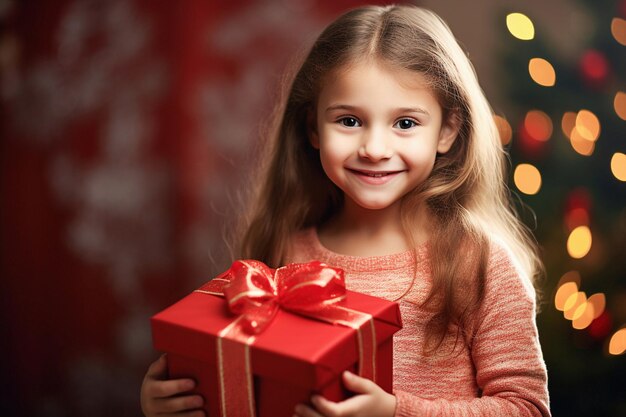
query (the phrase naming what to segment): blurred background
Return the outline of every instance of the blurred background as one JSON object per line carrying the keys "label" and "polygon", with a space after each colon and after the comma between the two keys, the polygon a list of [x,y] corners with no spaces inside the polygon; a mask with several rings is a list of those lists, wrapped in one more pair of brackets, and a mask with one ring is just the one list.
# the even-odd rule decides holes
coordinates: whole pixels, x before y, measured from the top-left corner
{"label": "blurred background", "polygon": [[[261,123],[270,114],[282,71],[293,55],[305,51],[322,28],[342,12],[366,2],[357,0],[183,0],[0,0],[0,195],[3,203],[0,212],[0,416],[140,416],[139,387],[148,364],[158,356],[151,346],[149,318],[228,266],[223,234],[245,180]],[[519,210],[540,241],[547,272],[543,284],[544,302],[537,322],[548,368],[553,416],[626,416],[626,79],[626,0],[476,0],[471,2],[430,0],[413,2],[434,10],[447,21],[474,63],[484,89],[493,106],[503,143],[511,154],[510,184]]]}

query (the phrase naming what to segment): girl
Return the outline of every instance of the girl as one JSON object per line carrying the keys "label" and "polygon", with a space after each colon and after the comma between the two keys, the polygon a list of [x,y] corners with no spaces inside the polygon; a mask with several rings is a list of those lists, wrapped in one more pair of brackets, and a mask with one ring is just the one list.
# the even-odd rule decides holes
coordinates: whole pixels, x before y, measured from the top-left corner
{"label": "girl", "polygon": [[[412,6],[362,7],[340,17],[322,33],[292,81],[269,144],[267,161],[238,257],[259,259],[273,266],[316,259],[344,269],[349,289],[399,301],[405,327],[394,338],[394,394],[387,393],[371,381],[349,373],[343,375],[345,386],[357,395],[337,404],[315,395],[309,405],[299,405],[293,412],[300,417],[338,416],[549,416],[547,378],[535,324],[535,292],[532,286],[540,266],[532,238],[513,212],[505,184],[505,157],[488,104],[469,61],[444,22],[431,12]],[[146,416],[161,414],[195,416],[203,398],[183,394],[193,386],[192,380],[165,380],[165,358],[161,358],[150,367],[142,388],[142,405]]]}

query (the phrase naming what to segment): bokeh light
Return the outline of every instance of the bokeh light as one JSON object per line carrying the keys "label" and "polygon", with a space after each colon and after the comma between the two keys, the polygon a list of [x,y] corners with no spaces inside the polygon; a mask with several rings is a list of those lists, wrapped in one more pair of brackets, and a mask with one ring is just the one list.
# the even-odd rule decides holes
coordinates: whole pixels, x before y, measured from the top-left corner
{"label": "bokeh light", "polygon": [[626,93],[621,91],[618,91],[615,96],[614,101],[614,109],[619,118],[623,119],[621,120],[626,120]]}
{"label": "bokeh light", "polygon": [[542,180],[539,170],[531,164],[520,164],[515,168],[514,175],[514,182],[517,188],[523,193],[529,195],[537,194],[541,187]]}
{"label": "bokeh light", "polygon": [[555,85],[556,81],[556,74],[552,64],[546,60],[542,58],[530,58],[528,70],[531,77],[537,84],[547,87],[551,87]]}
{"label": "bokeh light", "polygon": [[583,225],[575,228],[570,234],[567,241],[567,250],[570,256],[575,259],[580,259],[587,255],[591,248],[592,244],[592,235],[590,230],[588,226]]}
{"label": "bokeh light", "polygon": [[521,13],[509,13],[506,18],[506,24],[509,31],[512,35],[518,39],[523,40],[533,40],[535,31],[534,26],[530,18],[525,15]]}
{"label": "bokeh light", "polygon": [[577,114],[574,112],[565,112],[563,115],[561,123],[561,127],[563,132],[565,136],[569,139],[573,130],[575,126],[576,118]]}
{"label": "bokeh light", "polygon": [[575,270],[573,270],[566,272],[560,279],[558,283],[559,287],[564,284],[570,282],[572,282],[576,284],[577,289],[580,285],[581,281],[581,277],[579,272]]}
{"label": "bokeh light", "polygon": [[622,45],[626,45],[626,20],[616,17],[612,19],[611,26],[611,32],[616,41]]}
{"label": "bokeh light", "polygon": [[595,319],[602,315],[605,310],[606,306],[606,298],[605,294],[601,293],[596,293],[588,298],[587,302],[592,304],[594,310],[593,319]]}
{"label": "bokeh light", "polygon": [[512,128],[508,121],[504,118],[498,115],[494,115],[494,121],[499,132],[500,138],[502,145],[506,145],[510,143],[512,139]]}
{"label": "bokeh light", "polygon": [[585,156],[591,156],[595,149],[595,143],[587,140],[579,134],[579,133],[575,128],[572,132],[571,140],[570,142],[573,149],[579,154]]}
{"label": "bokeh light", "polygon": [[613,355],[620,355],[626,351],[626,328],[623,328],[614,333],[610,340],[609,345],[609,353]]}
{"label": "bokeh light", "polygon": [[589,225],[589,214],[587,210],[581,207],[577,207],[569,211],[565,216],[565,224],[568,231],[570,231],[581,225]]}
{"label": "bokeh light", "polygon": [[564,317],[569,320],[573,320],[575,313],[580,306],[586,303],[587,299],[586,295],[583,291],[579,291],[570,295],[566,301],[564,307]]}
{"label": "bokeh light", "polygon": [[563,312],[564,318],[572,321],[572,328],[580,330],[585,329],[593,323],[595,319],[603,315],[606,305],[606,296],[602,293],[597,293],[587,298],[585,292],[579,290],[581,278],[578,271],[572,270],[564,274],[560,279],[557,285],[558,288],[555,294],[554,303],[556,309]]}
{"label": "bokeh light", "polygon": [[608,336],[611,331],[612,327],[612,319],[610,313],[605,309],[590,325],[587,330],[590,336],[598,340],[604,340]]}
{"label": "bokeh light", "polygon": [[595,141],[587,140],[581,133],[576,125],[571,132],[570,139],[570,143],[572,147],[575,151],[581,155],[585,156],[589,156],[593,154],[595,147]]}
{"label": "bokeh light", "polygon": [[597,50],[592,49],[585,52],[581,57],[579,65],[580,65],[580,70],[584,80],[590,83],[591,86],[600,86],[606,81],[611,69],[609,62],[604,53]]}
{"label": "bokeh light", "polygon": [[595,147],[595,142],[599,137],[601,129],[600,122],[597,116],[591,110],[583,109],[576,113],[570,112],[566,112],[563,116],[561,124],[564,134],[570,139],[570,143],[573,149],[582,156],[589,156],[593,154]]}
{"label": "bokeh light", "polygon": [[538,141],[547,141],[551,137],[553,130],[553,126],[552,121],[548,115],[542,111],[538,110],[531,110],[527,112],[524,121],[524,127],[529,136]]}
{"label": "bokeh light", "polygon": [[587,328],[591,324],[594,319],[594,305],[587,300],[587,301],[579,306],[574,313],[574,316],[572,320],[572,328],[580,330]]}
{"label": "bokeh light", "polygon": [[564,202],[566,211],[572,210],[576,208],[583,208],[588,214],[591,210],[592,206],[591,196],[590,192],[587,188],[583,187],[578,187],[568,192]]}
{"label": "bokeh light", "polygon": [[613,174],[618,180],[626,182],[626,154],[618,152],[615,152],[611,159],[611,170]]}
{"label": "bokeh light", "polygon": [[578,131],[583,138],[589,141],[595,142],[598,138],[600,134],[600,123],[598,117],[592,112],[588,110],[584,109],[578,112],[576,117],[575,126]]}
{"label": "bokeh light", "polygon": [[560,285],[555,295],[555,308],[560,311],[565,311],[565,304],[568,299],[574,294],[578,293],[578,283],[571,281],[570,282],[566,282]]}

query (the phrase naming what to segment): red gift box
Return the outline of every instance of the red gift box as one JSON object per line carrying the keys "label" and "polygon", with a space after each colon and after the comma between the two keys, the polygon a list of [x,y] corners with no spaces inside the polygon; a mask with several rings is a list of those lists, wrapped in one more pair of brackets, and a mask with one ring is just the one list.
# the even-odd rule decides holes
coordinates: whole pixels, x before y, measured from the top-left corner
{"label": "red gift box", "polygon": [[[364,355],[356,328],[332,324],[279,309],[266,329],[257,335],[249,347],[249,364],[253,378],[254,412],[259,417],[292,417],[296,403],[307,403],[314,392],[336,402],[351,395],[343,389],[340,376],[345,369],[357,373],[360,357]],[[195,391],[205,399],[204,409],[210,417],[228,416],[237,417],[238,412],[231,412],[226,405],[226,413],[220,413],[220,402],[227,402],[220,395],[220,382],[218,356],[239,348],[240,342],[223,339],[218,343],[220,336],[238,317],[228,310],[228,302],[220,297],[196,291],[151,318],[154,347],[168,353],[169,378],[191,377],[198,383]],[[374,350],[366,350],[367,355],[374,354],[375,382],[389,393],[392,389],[392,335],[401,328],[400,312],[397,303],[346,290],[344,296],[338,307],[371,314],[376,346]],[[223,371],[223,379],[240,377]],[[245,385],[233,380],[238,389]]]}

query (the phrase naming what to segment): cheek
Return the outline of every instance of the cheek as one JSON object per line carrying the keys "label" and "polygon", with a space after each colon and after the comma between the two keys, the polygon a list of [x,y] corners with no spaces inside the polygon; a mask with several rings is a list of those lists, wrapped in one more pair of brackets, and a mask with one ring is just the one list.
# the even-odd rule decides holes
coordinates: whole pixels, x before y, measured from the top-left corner
{"label": "cheek", "polygon": [[404,148],[402,154],[402,156],[406,163],[413,166],[422,166],[431,165],[434,163],[436,156],[436,146],[424,146],[424,144],[417,144],[417,145]]}
{"label": "cheek", "polygon": [[323,160],[336,163],[343,162],[353,154],[354,150],[350,142],[351,142],[349,138],[341,138],[333,137],[331,138],[325,138],[321,140],[320,153]]}

